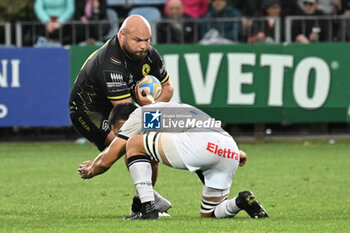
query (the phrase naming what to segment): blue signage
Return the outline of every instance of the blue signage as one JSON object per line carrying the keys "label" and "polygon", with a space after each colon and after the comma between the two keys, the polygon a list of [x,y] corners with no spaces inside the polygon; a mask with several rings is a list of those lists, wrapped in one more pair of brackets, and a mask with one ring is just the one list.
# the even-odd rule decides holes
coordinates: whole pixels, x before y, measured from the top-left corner
{"label": "blue signage", "polygon": [[70,55],[68,49],[60,48],[0,48],[0,127],[23,126],[70,126],[68,105],[70,86]]}

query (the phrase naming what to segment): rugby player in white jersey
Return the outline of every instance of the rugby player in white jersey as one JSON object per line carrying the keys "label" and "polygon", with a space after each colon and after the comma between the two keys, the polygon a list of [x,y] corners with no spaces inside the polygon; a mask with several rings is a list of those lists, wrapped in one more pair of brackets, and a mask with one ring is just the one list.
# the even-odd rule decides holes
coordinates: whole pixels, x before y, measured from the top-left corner
{"label": "rugby player in white jersey", "polygon": [[[87,179],[91,178],[96,175],[108,170],[117,160],[125,154],[126,144],[127,140],[120,136],[115,138],[113,146],[107,147],[107,149],[99,154],[94,161],[89,160],[80,165],[78,169],[78,174],[86,174],[81,178]],[[110,128],[115,135],[117,135],[121,127],[125,122],[129,116],[137,107],[131,103],[126,104],[119,104],[114,107],[110,113],[108,120]],[[160,212],[162,216],[170,216],[167,212],[168,209],[171,208],[171,203],[154,190],[154,192],[156,209]],[[133,199],[131,209],[131,214],[135,213],[140,212],[141,208],[141,202],[138,196],[134,196]],[[154,186],[157,180],[158,168],[158,162],[152,161],[152,182]]]}
{"label": "rugby player in white jersey", "polygon": [[[129,220],[142,219],[157,219],[159,215],[156,204],[152,182],[152,176],[151,161],[157,161],[174,168],[187,170],[197,173],[203,184],[201,208],[201,217],[211,217],[222,218],[235,216],[239,211],[244,210],[253,218],[266,218],[268,214],[255,198],[251,191],[243,191],[232,199],[227,199],[237,167],[245,165],[248,156],[243,152],[239,150],[233,138],[219,126],[217,121],[193,106],[172,102],[161,102],[141,107],[135,110],[121,128],[116,138],[105,152],[101,153],[94,161],[87,161],[79,167],[78,172],[82,178],[87,179],[102,173],[109,169],[112,165],[116,161],[126,152],[127,164],[141,202],[141,210],[125,218]],[[171,116],[175,116],[167,122],[184,120],[182,116],[190,116],[189,124],[175,124],[182,127],[156,127],[147,132],[143,126],[145,113],[153,113],[152,121],[157,119],[161,114],[166,112]]]}

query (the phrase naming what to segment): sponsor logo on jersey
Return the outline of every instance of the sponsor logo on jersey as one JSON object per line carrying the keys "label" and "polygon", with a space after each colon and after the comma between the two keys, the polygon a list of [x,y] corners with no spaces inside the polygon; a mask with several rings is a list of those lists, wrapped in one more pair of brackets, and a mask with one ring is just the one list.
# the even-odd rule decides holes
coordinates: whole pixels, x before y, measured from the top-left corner
{"label": "sponsor logo on jersey", "polygon": [[149,73],[151,69],[149,65],[148,64],[144,64],[142,68],[142,72],[143,76],[149,75],[147,74]]}
{"label": "sponsor logo on jersey", "polygon": [[102,128],[105,132],[106,131],[109,129],[109,125],[108,120],[104,120],[102,123]]}
{"label": "sponsor logo on jersey", "polygon": [[212,153],[217,155],[217,156],[230,159],[234,159],[238,161],[239,159],[239,154],[236,152],[230,150],[232,149],[228,148],[220,148],[217,144],[209,142],[208,142],[206,150]]}
{"label": "sponsor logo on jersey", "polygon": [[132,74],[129,74],[128,84],[130,85],[131,84],[134,82],[134,79]]}
{"label": "sponsor logo on jersey", "polygon": [[158,109],[157,111],[144,111],[143,114],[143,128],[146,129],[160,129],[161,127],[161,113]]}
{"label": "sponsor logo on jersey", "polygon": [[160,69],[159,73],[161,74],[165,74],[166,72],[165,67],[163,65]]}
{"label": "sponsor logo on jersey", "polygon": [[[126,86],[126,84],[124,81],[123,74],[119,73],[117,73],[114,71],[109,70],[105,70],[104,73],[104,77],[106,82],[107,88],[109,88],[110,90],[108,91],[115,91],[124,86]],[[110,88],[116,88],[116,90],[111,90]]]}
{"label": "sponsor logo on jersey", "polygon": [[110,77],[113,83],[114,81],[115,83],[118,82],[123,82],[123,76],[121,74],[117,73],[110,73]]}
{"label": "sponsor logo on jersey", "polygon": [[117,88],[122,87],[125,85],[122,83],[117,83],[111,82],[107,82],[107,87],[110,88],[116,87]]}
{"label": "sponsor logo on jersey", "polygon": [[82,117],[79,117],[78,120],[79,122],[88,133],[91,129],[86,122]]}

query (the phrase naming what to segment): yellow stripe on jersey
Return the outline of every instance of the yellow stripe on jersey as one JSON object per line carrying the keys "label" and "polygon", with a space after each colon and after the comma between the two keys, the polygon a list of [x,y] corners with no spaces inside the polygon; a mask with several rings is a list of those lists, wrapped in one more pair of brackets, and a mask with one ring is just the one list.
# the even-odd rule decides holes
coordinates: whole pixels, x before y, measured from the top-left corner
{"label": "yellow stripe on jersey", "polygon": [[98,50],[106,46],[110,40],[110,38],[107,42],[106,40],[106,43],[100,48],[94,51],[86,60],[82,66],[80,70],[82,70],[86,64],[95,54]]}
{"label": "yellow stripe on jersey", "polygon": [[169,77],[168,73],[167,75],[161,82],[161,84],[165,83],[169,78]]}
{"label": "yellow stripe on jersey", "polygon": [[127,98],[131,96],[129,92],[128,94],[123,95],[114,97],[108,97],[110,96],[106,97],[111,100],[119,100]]}

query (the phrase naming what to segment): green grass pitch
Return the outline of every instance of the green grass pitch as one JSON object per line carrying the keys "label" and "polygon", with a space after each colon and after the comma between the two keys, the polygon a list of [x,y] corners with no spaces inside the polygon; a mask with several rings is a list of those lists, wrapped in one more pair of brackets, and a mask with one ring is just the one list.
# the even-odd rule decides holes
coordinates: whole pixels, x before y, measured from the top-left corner
{"label": "green grass pitch", "polygon": [[350,140],[338,140],[332,146],[326,139],[317,141],[271,142],[263,144],[238,144],[248,155],[247,166],[238,169],[230,193],[231,198],[244,189],[251,189],[270,215],[269,219],[251,220],[243,210],[233,219],[200,219],[199,214],[202,186],[196,175],[185,171],[177,170],[161,165],[156,189],[173,203],[173,208],[169,211],[171,217],[153,221],[124,221],[123,217],[128,214],[134,190],[132,182],[123,160],[119,160],[108,172],[89,180],[81,180],[76,171],[78,164],[97,155],[97,149],[91,145],[77,145],[73,143],[0,143],[0,232],[156,232],[350,232]]}

